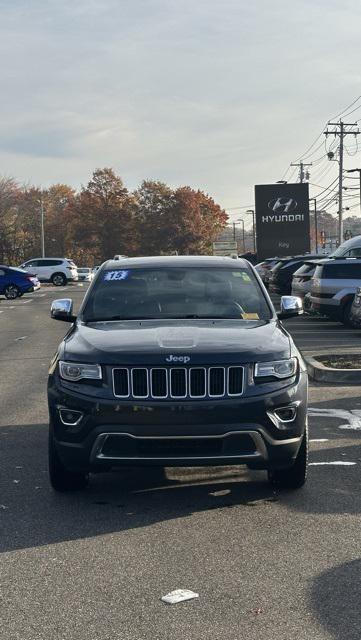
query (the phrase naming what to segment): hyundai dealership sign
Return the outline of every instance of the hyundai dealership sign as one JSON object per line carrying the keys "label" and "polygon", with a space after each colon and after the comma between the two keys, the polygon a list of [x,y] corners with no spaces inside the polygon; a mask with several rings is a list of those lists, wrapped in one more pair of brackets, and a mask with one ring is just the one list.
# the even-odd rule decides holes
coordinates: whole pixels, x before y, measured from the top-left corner
{"label": "hyundai dealership sign", "polygon": [[302,254],[310,252],[310,228],[308,183],[297,183],[295,184],[282,184],[260,185],[255,186],[256,223],[257,243],[257,253],[259,261],[268,257]]}

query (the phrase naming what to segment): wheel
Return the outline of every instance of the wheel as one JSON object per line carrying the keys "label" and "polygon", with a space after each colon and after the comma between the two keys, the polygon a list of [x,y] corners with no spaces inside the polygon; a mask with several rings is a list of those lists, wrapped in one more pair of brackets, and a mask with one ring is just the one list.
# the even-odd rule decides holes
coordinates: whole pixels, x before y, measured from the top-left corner
{"label": "wheel", "polygon": [[51,280],[54,286],[63,286],[67,284],[67,279],[65,275],[61,273],[55,273],[51,278]]}
{"label": "wheel", "polygon": [[50,425],[49,434],[48,463],[50,483],[55,491],[62,492],[67,492],[85,489],[89,481],[89,474],[82,472],[73,472],[67,469],[64,466],[60,459],[56,450],[51,426]]}
{"label": "wheel", "polygon": [[345,325],[350,327],[354,326],[351,319],[351,310],[353,302],[352,300],[347,302],[343,308],[342,314],[342,318],[341,322]]}
{"label": "wheel", "polygon": [[16,285],[10,284],[6,286],[4,293],[6,298],[9,299],[15,299],[21,295],[20,289],[16,286]]}
{"label": "wheel", "polygon": [[268,478],[271,484],[279,487],[280,488],[297,489],[302,487],[305,483],[307,478],[308,456],[308,428],[306,428],[298,454],[292,466],[288,468],[268,471]]}

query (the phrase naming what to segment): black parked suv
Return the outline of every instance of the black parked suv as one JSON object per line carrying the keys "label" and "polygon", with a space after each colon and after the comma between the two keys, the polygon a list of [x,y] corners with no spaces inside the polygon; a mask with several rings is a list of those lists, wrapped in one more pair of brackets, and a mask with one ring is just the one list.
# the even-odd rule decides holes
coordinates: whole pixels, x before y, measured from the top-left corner
{"label": "black parked suv", "polygon": [[279,318],[302,313],[302,306],[298,298],[284,297],[281,302],[281,314],[277,317],[268,295],[254,268],[247,261],[215,257],[156,257],[123,259],[103,263],[86,295],[77,318],[73,315],[71,299],[54,301],[51,317],[73,323],[51,363],[48,388],[50,420],[49,445],[49,466],[51,483],[56,490],[63,491],[86,487],[89,472],[105,471],[120,465],[196,466],[222,464],[245,464],[254,469],[267,469],[270,482],[293,488],[300,487],[306,480],[308,447],[307,414],[307,374],[303,360]]}
{"label": "black parked suv", "polygon": [[284,295],[290,294],[292,290],[292,283],[293,275],[306,261],[321,257],[316,254],[315,255],[307,254],[308,255],[289,257],[280,259],[278,263],[275,264],[268,275],[268,284],[270,292]]}

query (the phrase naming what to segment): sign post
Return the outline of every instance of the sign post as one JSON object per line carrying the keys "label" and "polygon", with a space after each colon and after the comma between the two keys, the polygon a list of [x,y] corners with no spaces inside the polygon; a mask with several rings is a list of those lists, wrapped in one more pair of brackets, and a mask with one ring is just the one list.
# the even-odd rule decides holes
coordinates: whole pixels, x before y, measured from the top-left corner
{"label": "sign post", "polygon": [[268,257],[283,256],[302,254],[310,252],[310,226],[309,203],[309,183],[301,183],[285,184],[255,185],[255,192],[257,243],[257,252],[258,260],[263,260]]}
{"label": "sign post", "polygon": [[213,242],[213,255],[217,256],[232,257],[238,257],[238,246],[236,241],[222,241],[218,242]]}

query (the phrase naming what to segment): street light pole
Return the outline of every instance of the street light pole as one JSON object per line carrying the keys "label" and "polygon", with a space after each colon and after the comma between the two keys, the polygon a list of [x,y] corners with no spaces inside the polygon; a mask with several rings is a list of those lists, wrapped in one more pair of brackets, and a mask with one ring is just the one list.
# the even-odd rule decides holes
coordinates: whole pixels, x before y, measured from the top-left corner
{"label": "street light pole", "polygon": [[43,198],[41,193],[40,203],[41,213],[41,250],[42,256],[44,259],[45,255],[45,241],[44,222],[44,213]]}
{"label": "street light pole", "polygon": [[256,246],[255,227],[255,211],[252,209],[250,209],[245,212],[252,215],[253,229],[253,245],[254,253],[256,253]]}
{"label": "street light pole", "polygon": [[243,253],[245,253],[245,232],[244,221],[245,220],[241,219],[239,221],[242,225],[242,237],[243,249]]}
{"label": "street light pole", "polygon": [[318,252],[318,228],[317,209],[317,202],[316,198],[309,198],[310,202],[312,200],[314,203],[314,214],[315,234],[315,249],[316,255]]}
{"label": "street light pole", "polygon": [[245,235],[244,220],[242,219],[238,219],[232,223],[233,227],[233,240],[236,241],[236,225],[239,223],[243,224],[242,225],[242,237],[243,251],[244,254],[245,250]]}

